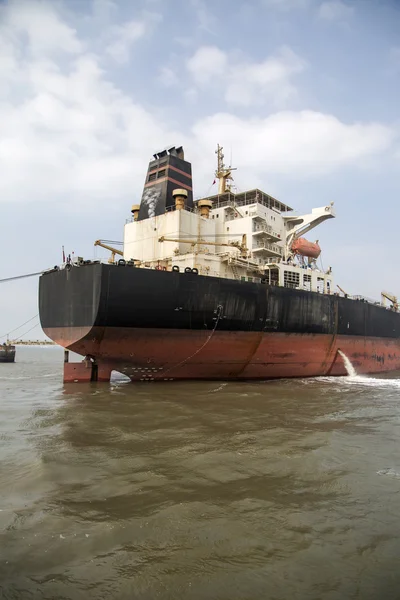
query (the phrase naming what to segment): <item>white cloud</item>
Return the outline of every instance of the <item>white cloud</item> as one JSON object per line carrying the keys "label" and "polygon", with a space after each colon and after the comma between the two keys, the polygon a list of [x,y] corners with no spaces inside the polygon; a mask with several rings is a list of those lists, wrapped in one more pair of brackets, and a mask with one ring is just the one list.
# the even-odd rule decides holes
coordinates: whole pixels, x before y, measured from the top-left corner
{"label": "white cloud", "polygon": [[92,0],[92,14],[95,19],[110,19],[114,13],[118,10],[116,3],[112,0]]}
{"label": "white cloud", "polygon": [[206,139],[211,135],[213,139],[225,139],[240,152],[242,164],[264,169],[266,165],[275,172],[284,173],[296,171],[296,175],[304,170],[309,176],[334,170],[342,166],[383,151],[389,147],[394,135],[389,128],[379,124],[369,124],[357,123],[346,125],[334,116],[312,111],[299,112],[282,112],[276,113],[265,119],[241,119],[228,114],[217,115],[205,119],[196,125],[195,132],[198,136],[202,130],[207,133],[201,136]]}
{"label": "white cloud", "polygon": [[[175,137],[162,126],[157,124],[149,113],[121,92],[106,76],[100,65],[99,58],[83,51],[83,45],[78,42],[71,48],[74,52],[80,48],[81,52],[68,63],[60,62],[55,53],[60,49],[55,45],[53,31],[43,30],[43,36],[38,42],[34,36],[28,38],[28,45],[24,43],[30,25],[24,10],[30,14],[31,6],[17,4],[20,8],[18,24],[4,11],[5,19],[0,26],[0,38],[3,42],[0,66],[1,70],[2,90],[0,97],[0,162],[3,175],[0,179],[0,199],[19,201],[55,199],[75,201],[110,198],[131,193],[136,178],[141,183],[147,159],[157,147]],[[49,7],[54,29],[63,32],[64,40],[75,40],[75,32]],[[45,58],[37,55],[37,47],[49,49]]]}
{"label": "white cloud", "polygon": [[276,113],[264,119],[257,118],[249,119],[240,118],[224,113],[203,119],[194,126],[193,131],[197,156],[210,156],[217,139],[227,147],[234,149],[235,163],[246,176],[245,180],[250,181],[266,172],[281,174],[298,178],[313,177],[334,171],[348,165],[362,168],[367,160],[387,150],[391,145],[394,135],[390,128],[374,123],[365,124],[361,123],[346,124],[331,115],[311,111],[291,112],[286,111]]}
{"label": "white cloud", "polygon": [[198,94],[197,89],[193,88],[188,88],[184,91],[184,95],[187,101],[191,102],[195,102],[197,100],[198,96]]}
{"label": "white cloud", "polygon": [[212,84],[213,88],[220,90],[228,104],[247,106],[264,103],[268,98],[275,106],[285,103],[287,99],[296,94],[296,89],[290,80],[293,76],[303,71],[306,65],[304,61],[288,48],[284,47],[275,55],[269,57],[260,63],[240,62],[214,46],[200,47],[196,52],[187,62],[187,67],[195,82],[200,86]]}
{"label": "white cloud", "polygon": [[322,19],[330,21],[341,21],[346,20],[351,17],[354,12],[354,8],[345,3],[340,0],[329,0],[322,3],[319,8],[318,12],[318,16]]}
{"label": "white cloud", "polygon": [[215,18],[213,14],[209,9],[205,1],[201,0],[190,0],[190,7],[194,12],[197,21],[197,25],[200,30],[204,30],[206,33],[213,34],[215,33],[216,22]]}
{"label": "white cloud", "polygon": [[113,27],[111,35],[113,40],[106,46],[106,52],[117,62],[122,64],[129,61],[131,49],[133,44],[150,32],[153,26],[161,20],[161,15],[157,13],[144,13],[142,18],[139,20],[132,20],[120,26]]}
{"label": "white cloud", "polygon": [[[60,47],[50,31],[47,39],[26,35],[31,26],[25,14],[21,14],[17,25],[4,10],[0,30],[2,45],[0,64],[2,87],[0,98],[0,201],[38,201],[67,202],[72,206],[90,210],[94,203],[116,201],[129,202],[140,194],[148,161],[154,151],[171,143],[183,144],[189,160],[193,161],[196,178],[196,194],[201,192],[202,175],[207,184],[214,169],[215,145],[219,142],[233,149],[236,163],[249,186],[262,181],[266,173],[283,173],[290,177],[309,177],[331,172],[348,164],[362,167],[365,159],[383,152],[391,145],[392,130],[379,124],[345,124],[333,116],[309,111],[297,112],[278,112],[265,119],[236,117],[227,113],[196,120],[192,128],[178,131],[144,108],[121,90],[101,66],[101,58],[89,53],[90,45],[78,39],[75,30],[54,13],[53,5],[48,7],[55,30],[63,32],[62,46],[67,54],[59,58]],[[223,77],[228,70],[227,89],[234,94],[233,85],[243,78],[244,85],[263,96],[274,86],[288,81],[289,74],[300,70],[302,63],[289,51],[259,64],[240,63],[235,74],[234,64],[218,49],[210,48],[191,63],[199,85],[207,85],[211,77]],[[45,55],[38,53],[37,48],[48,48]],[[239,102],[238,95],[232,101]]]}
{"label": "white cloud", "polygon": [[289,49],[285,48],[276,56],[272,56],[260,63],[244,63],[236,68],[232,68],[229,84],[226,91],[226,99],[228,103],[248,106],[252,104],[263,103],[269,95],[273,96],[274,104],[279,105],[283,104],[292,96],[296,94],[296,88],[291,82],[291,78],[296,74],[301,73],[305,67],[305,62]]}
{"label": "white cloud", "polygon": [[226,53],[214,46],[204,46],[199,48],[191,58],[187,60],[186,66],[191,75],[196,83],[200,85],[212,83],[214,79],[223,75],[228,63],[228,59]]}
{"label": "white cloud", "polygon": [[10,40],[11,36],[24,34],[28,38],[30,52],[36,56],[45,54],[49,52],[61,51],[67,53],[77,53],[82,51],[82,45],[77,36],[76,31],[61,20],[58,15],[54,5],[36,0],[15,0],[8,5],[0,7],[1,38]]}
{"label": "white cloud", "polygon": [[178,79],[177,75],[175,73],[170,67],[165,66],[160,69],[159,77],[158,78],[161,83],[165,86],[167,87],[171,87],[177,84],[179,80]]}

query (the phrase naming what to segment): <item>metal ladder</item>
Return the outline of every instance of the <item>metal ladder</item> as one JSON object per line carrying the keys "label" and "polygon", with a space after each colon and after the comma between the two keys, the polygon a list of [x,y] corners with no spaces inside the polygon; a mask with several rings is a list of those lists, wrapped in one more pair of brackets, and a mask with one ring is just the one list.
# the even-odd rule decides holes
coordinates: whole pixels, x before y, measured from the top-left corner
{"label": "metal ladder", "polygon": [[231,264],[231,268],[235,279],[239,279],[239,276],[237,268],[234,264]]}

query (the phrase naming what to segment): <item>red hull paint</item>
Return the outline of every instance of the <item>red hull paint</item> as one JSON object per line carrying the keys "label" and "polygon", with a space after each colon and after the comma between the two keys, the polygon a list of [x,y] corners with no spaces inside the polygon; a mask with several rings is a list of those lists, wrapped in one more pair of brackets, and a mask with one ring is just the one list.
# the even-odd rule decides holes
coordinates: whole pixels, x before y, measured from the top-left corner
{"label": "red hull paint", "polygon": [[66,383],[79,382],[83,382],[87,383],[96,381],[97,382],[109,382],[113,368],[112,365],[104,364],[95,364],[88,360],[84,360],[79,363],[64,363],[64,372],[63,381]]}
{"label": "red hull paint", "polygon": [[[359,374],[388,372],[400,369],[400,340],[385,338],[369,338],[350,336],[336,336],[317,334],[299,334],[244,332],[208,332],[185,330],[94,328],[84,339],[80,339],[81,330],[61,328],[46,331],[47,335],[61,345],[83,356],[90,355],[97,359],[99,380],[107,380],[112,370],[119,371],[129,376],[133,381],[177,379],[260,379],[321,376],[328,375],[346,375],[346,370],[339,349],[348,356]],[[72,363],[66,367],[66,380],[74,380]],[[82,380],[89,380],[82,375]]]}

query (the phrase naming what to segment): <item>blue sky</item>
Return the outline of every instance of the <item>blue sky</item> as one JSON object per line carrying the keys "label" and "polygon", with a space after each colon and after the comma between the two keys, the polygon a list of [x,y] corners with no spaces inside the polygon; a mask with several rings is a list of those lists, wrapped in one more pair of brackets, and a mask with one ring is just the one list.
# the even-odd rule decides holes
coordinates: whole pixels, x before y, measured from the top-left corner
{"label": "blue sky", "polygon": [[[234,4],[227,0],[106,0],[0,1],[0,230],[2,238],[0,278],[44,269],[61,261],[61,247],[87,257],[95,256],[94,239],[122,239],[123,227],[131,206],[140,196],[147,164],[153,152],[169,144],[184,145],[186,156],[192,163],[196,198],[208,193],[214,177],[216,144],[220,143],[238,169],[234,178],[240,191],[258,186],[303,213],[334,200],[337,217],[308,236],[320,241],[324,266],[332,265],[336,281],[350,293],[376,297],[383,288],[400,295],[400,281],[396,270],[400,188],[399,102],[400,82],[400,3],[396,0],[256,0]],[[0,284],[0,336],[37,313],[37,279]],[[42,337],[40,326],[26,337]]]}

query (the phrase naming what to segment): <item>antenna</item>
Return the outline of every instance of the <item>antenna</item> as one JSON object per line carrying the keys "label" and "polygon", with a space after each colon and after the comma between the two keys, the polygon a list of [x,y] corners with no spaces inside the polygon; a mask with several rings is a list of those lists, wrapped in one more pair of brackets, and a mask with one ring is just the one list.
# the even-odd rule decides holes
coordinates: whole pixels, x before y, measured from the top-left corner
{"label": "antenna", "polygon": [[232,181],[232,177],[231,172],[237,169],[230,167],[225,167],[224,160],[223,148],[218,143],[216,152],[217,156],[217,169],[215,175],[219,180],[219,189],[218,193],[223,194],[231,189],[230,184],[228,184],[228,181]]}

